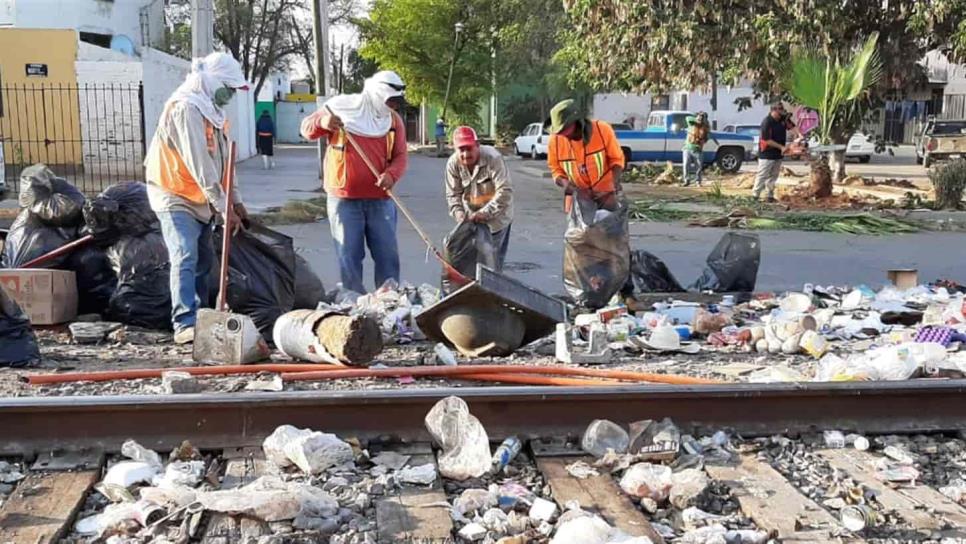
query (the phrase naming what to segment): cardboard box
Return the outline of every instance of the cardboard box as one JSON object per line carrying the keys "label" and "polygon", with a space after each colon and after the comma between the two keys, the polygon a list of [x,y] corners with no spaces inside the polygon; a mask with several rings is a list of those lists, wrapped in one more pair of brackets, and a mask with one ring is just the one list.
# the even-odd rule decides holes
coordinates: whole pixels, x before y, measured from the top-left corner
{"label": "cardboard box", "polygon": [[897,288],[901,290],[907,290],[918,286],[918,269],[893,269],[887,271],[887,276],[890,282]]}
{"label": "cardboard box", "polygon": [[76,318],[78,297],[74,272],[48,269],[0,269],[0,285],[18,304],[28,316],[33,325],[49,325],[67,322]]}

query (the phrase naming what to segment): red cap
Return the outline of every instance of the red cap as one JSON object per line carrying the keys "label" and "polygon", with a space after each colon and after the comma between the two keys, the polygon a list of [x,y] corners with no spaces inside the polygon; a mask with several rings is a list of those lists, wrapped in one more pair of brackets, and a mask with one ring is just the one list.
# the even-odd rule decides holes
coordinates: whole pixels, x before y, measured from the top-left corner
{"label": "red cap", "polygon": [[478,143],[477,135],[474,129],[468,126],[460,126],[455,129],[453,135],[453,142],[455,147],[458,148],[473,145]]}

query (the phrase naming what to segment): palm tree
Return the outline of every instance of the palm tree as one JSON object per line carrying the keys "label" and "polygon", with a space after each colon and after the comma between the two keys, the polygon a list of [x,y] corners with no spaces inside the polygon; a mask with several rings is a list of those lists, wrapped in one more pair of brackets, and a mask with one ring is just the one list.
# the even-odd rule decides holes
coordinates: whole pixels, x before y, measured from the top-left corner
{"label": "palm tree", "polygon": [[[800,50],[793,53],[785,86],[795,102],[818,111],[820,124],[816,130],[822,147],[833,143],[834,135],[846,136],[848,119],[852,117],[858,102],[872,86],[878,83],[882,75],[882,63],[876,48],[878,34],[874,33],[847,63],[838,58],[829,58],[814,50]],[[832,175],[828,161],[827,149],[811,159],[811,195],[821,198],[832,195]],[[844,151],[836,149],[835,153],[842,153],[844,159]]]}

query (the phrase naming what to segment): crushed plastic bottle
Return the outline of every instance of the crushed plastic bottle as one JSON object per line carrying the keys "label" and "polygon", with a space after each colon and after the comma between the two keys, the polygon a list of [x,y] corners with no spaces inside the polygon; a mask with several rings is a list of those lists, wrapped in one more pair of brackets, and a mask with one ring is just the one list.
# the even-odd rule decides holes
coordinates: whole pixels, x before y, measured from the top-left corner
{"label": "crushed plastic bottle", "polygon": [[602,457],[608,450],[612,450],[618,453],[622,453],[626,452],[629,445],[629,436],[627,432],[617,424],[607,420],[594,420],[587,428],[582,438],[581,445],[583,450],[597,457]]}
{"label": "crushed plastic bottle", "polygon": [[496,474],[503,470],[519,453],[522,448],[522,442],[515,436],[511,436],[504,440],[493,455],[492,461],[491,474]]}
{"label": "crushed plastic bottle", "polygon": [[434,347],[434,352],[436,359],[441,365],[448,366],[457,366],[458,363],[455,354],[448,347],[441,343],[437,343]]}

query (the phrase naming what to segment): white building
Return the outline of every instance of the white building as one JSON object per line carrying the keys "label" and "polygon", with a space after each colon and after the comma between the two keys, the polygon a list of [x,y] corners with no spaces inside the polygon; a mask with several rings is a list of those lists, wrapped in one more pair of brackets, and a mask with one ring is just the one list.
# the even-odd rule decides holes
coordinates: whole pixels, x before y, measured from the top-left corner
{"label": "white building", "polygon": [[259,102],[276,102],[284,100],[288,95],[292,93],[292,86],[289,74],[281,72],[273,72],[267,78],[260,91],[257,100]]}
{"label": "white building", "polygon": [[82,41],[123,51],[140,52],[143,48],[160,45],[164,36],[164,0],[0,0],[0,27],[7,26],[22,28],[65,29],[77,30]]}
{"label": "white building", "polygon": [[594,96],[593,107],[593,117],[612,123],[626,123],[642,130],[651,111],[662,110],[686,110],[694,112],[705,111],[718,129],[734,124],[760,124],[768,112],[768,105],[762,99],[756,99],[754,90],[747,83],[734,87],[719,87],[717,91],[717,110],[713,112],[711,93],[702,91],[677,91],[666,94],[656,95],[649,93],[641,95],[614,93],[598,94]]}

